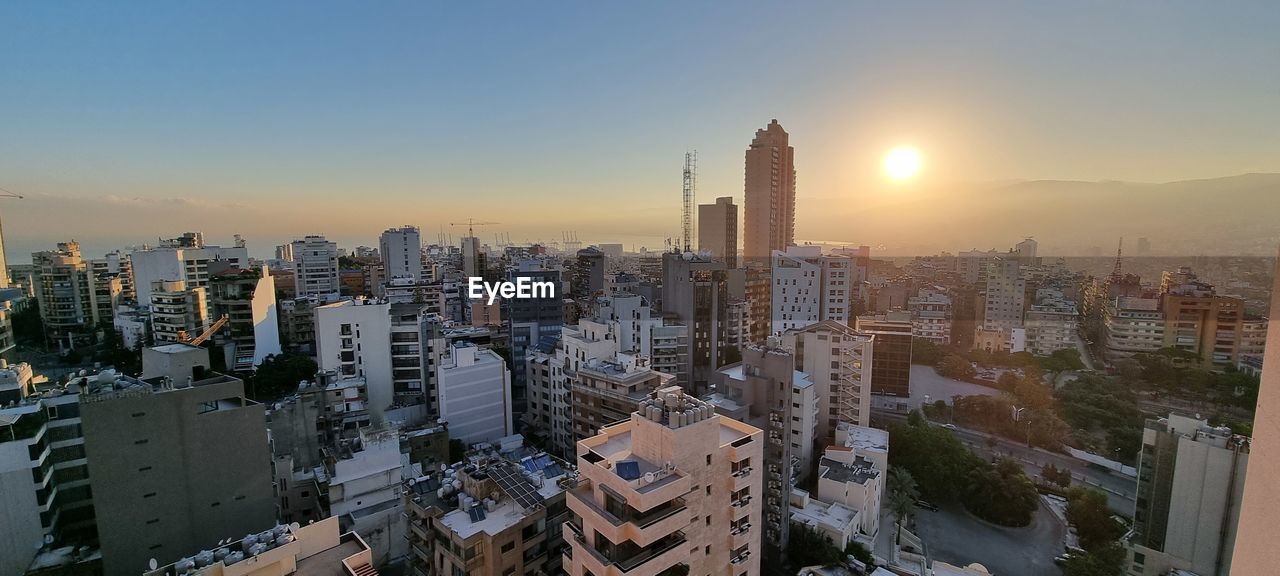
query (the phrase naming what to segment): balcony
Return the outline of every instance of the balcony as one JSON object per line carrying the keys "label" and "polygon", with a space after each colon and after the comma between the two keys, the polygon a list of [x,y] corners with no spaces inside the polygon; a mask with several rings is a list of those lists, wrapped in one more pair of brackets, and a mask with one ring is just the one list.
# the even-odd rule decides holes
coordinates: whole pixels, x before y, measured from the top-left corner
{"label": "balcony", "polygon": [[627,505],[623,519],[596,504],[590,484],[584,484],[569,492],[568,508],[581,517],[589,519],[589,523],[606,539],[614,543],[621,543],[629,540],[640,546],[647,546],[687,526],[690,522],[689,511],[683,498],[677,498],[643,513]]}
{"label": "balcony", "polygon": [[686,544],[687,540],[682,532],[676,532],[664,541],[649,547],[629,557],[616,562],[616,566],[624,574],[656,574],[677,564],[686,557],[681,548]]}
{"label": "balcony", "polygon": [[753,471],[749,466],[731,475],[731,481],[732,491],[736,492],[750,485],[752,479]]}

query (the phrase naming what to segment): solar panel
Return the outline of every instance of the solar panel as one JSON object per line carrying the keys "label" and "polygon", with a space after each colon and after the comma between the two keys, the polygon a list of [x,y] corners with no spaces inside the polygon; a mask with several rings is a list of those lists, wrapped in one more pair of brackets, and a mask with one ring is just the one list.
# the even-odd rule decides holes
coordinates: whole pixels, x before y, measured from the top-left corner
{"label": "solar panel", "polygon": [[563,470],[558,464],[552,463],[543,469],[544,474],[546,478],[555,478],[564,474]]}
{"label": "solar panel", "polygon": [[634,461],[618,461],[615,466],[615,470],[618,476],[627,480],[634,480],[639,479],[641,475],[638,462]]}
{"label": "solar panel", "polygon": [[530,508],[542,502],[544,498],[521,474],[518,469],[513,466],[502,465],[500,466],[490,466],[489,471],[490,475],[502,490],[519,505],[524,508]]}
{"label": "solar panel", "polygon": [[485,508],[482,506],[475,506],[468,511],[470,519],[473,523],[481,521],[486,518],[485,513]]}

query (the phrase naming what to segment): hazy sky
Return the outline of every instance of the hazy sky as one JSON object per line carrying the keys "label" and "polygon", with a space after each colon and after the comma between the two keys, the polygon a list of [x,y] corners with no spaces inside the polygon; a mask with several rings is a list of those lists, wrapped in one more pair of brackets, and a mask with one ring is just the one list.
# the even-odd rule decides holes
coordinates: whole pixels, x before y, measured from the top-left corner
{"label": "hazy sky", "polygon": [[[700,152],[700,201],[742,193],[743,153],[755,130],[777,117],[792,136],[798,172],[797,238],[928,246],[930,238],[869,238],[858,208],[894,205],[877,217],[909,219],[913,205],[941,193],[963,194],[967,183],[1024,179],[1164,181],[1280,171],[1280,2],[1143,2],[999,3],[565,2],[309,2],[124,3],[12,2],[0,4],[0,185],[30,198],[0,201],[11,262],[62,238],[77,237],[91,253],[199,228],[214,242],[229,243],[232,232],[245,234],[256,256],[293,236],[323,232],[345,244],[375,244],[378,231],[406,223],[421,225],[427,238],[470,216],[504,223],[477,234],[489,242],[499,230],[517,239],[557,239],[561,230],[577,230],[580,239],[656,247],[679,230],[680,167],[686,148]],[[880,156],[897,144],[913,144],[925,153],[925,174],[910,186],[890,185],[880,176]],[[1009,234],[1031,233],[1020,223]]]}

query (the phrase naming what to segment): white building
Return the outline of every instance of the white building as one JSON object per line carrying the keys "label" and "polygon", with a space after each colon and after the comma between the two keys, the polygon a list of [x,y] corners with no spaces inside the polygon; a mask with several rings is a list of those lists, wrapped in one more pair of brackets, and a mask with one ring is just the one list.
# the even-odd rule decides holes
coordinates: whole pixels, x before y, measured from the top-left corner
{"label": "white building", "polygon": [[834,321],[823,321],[802,329],[786,331],[782,336],[782,347],[792,352],[796,362],[796,369],[808,374],[814,384],[819,417],[817,423],[817,438],[828,439],[832,437],[839,422],[847,422],[864,426],[869,423],[874,335],[858,331]]}
{"label": "white building", "polygon": [[802,328],[822,320],[832,320],[847,324],[852,310],[853,259],[841,256],[823,256],[819,246],[789,246],[785,252],[775,250],[772,255],[772,309],[771,329],[775,334],[791,329]]}
{"label": "white building", "polygon": [[1007,332],[1023,326],[1023,316],[1025,305],[1025,296],[1026,284],[1021,275],[1018,261],[1011,259],[999,259],[988,262],[986,270],[986,287],[983,322],[984,329]]}
{"label": "white building", "polygon": [[327,241],[323,235],[307,235],[301,240],[292,241],[293,268],[295,275],[295,289],[297,297],[312,296],[322,296],[340,292],[337,243]]}
{"label": "white building", "polygon": [[379,248],[384,270],[384,277],[388,279],[401,278],[411,278],[416,282],[421,281],[423,276],[421,239],[419,227],[407,225],[400,228],[394,228],[384,231],[380,238]]}
{"label": "white building", "polygon": [[210,324],[209,313],[210,309],[205,287],[192,287],[182,280],[154,281],[149,288],[150,313],[153,342],[157,344],[176,342],[199,336]]}
{"label": "white building", "polygon": [[1037,355],[1049,355],[1058,350],[1075,349],[1078,321],[1078,314],[1075,302],[1065,298],[1061,290],[1054,288],[1041,288],[1036,291],[1035,302],[1026,313],[1024,324],[1026,335],[1026,350]]}
{"label": "white building", "polygon": [[908,308],[910,312],[913,326],[913,337],[924,339],[939,345],[950,345],[952,336],[952,299],[941,287],[926,287],[919,290],[916,296],[908,298]]}
{"label": "white building", "polygon": [[835,443],[827,448],[819,462],[816,494],[793,488],[791,495],[792,502],[791,517],[793,522],[804,523],[831,537],[836,545],[842,548],[855,537],[869,542],[878,534],[882,500],[885,488],[889,439],[887,431],[842,422],[836,429]]}
{"label": "white building", "polygon": [[461,440],[468,445],[483,442],[492,442],[514,433],[512,418],[511,378],[505,362],[498,354],[488,349],[480,349],[470,342],[455,342],[451,350],[450,358],[443,360],[437,370],[437,390],[440,418],[449,424],[450,437]]}
{"label": "white building", "polygon": [[181,238],[165,241],[158,247],[135,250],[129,255],[137,301],[144,304],[150,302],[150,292],[155,282],[180,280],[186,282],[189,287],[206,287],[209,280],[208,264],[213,261],[221,261],[235,267],[249,267],[247,248],[242,244],[232,247],[210,246],[204,245],[202,236],[197,233],[188,233]]}
{"label": "white building", "polygon": [[331,516],[340,518],[367,542],[377,562],[390,558],[398,558],[409,552],[406,537],[407,526],[403,519],[402,480],[402,465],[398,432],[393,428],[379,431],[361,430],[357,441],[346,444],[331,452],[333,458],[328,465],[328,492]]}
{"label": "white building", "polygon": [[391,356],[390,304],[359,299],[341,301],[316,307],[314,311],[316,328],[315,335],[318,368],[322,371],[332,370],[344,376],[358,376],[366,379],[371,412],[380,413],[393,403],[394,397]]}

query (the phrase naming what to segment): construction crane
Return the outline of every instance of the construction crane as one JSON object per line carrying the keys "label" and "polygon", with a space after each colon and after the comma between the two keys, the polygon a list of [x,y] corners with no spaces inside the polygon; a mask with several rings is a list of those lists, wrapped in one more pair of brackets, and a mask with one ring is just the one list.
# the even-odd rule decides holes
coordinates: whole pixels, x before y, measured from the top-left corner
{"label": "construction crane", "polygon": [[696,161],[697,155],[696,151],[686,152],[683,173],[683,209],[682,218],[683,252],[690,252],[693,242],[693,209],[696,193]]}
{"label": "construction crane", "polygon": [[7,198],[24,199],[24,196],[10,191],[0,187],[0,197]]}
{"label": "construction crane", "polygon": [[460,226],[464,225],[468,226],[468,236],[474,237],[473,227],[477,225],[484,226],[501,224],[497,222],[485,221],[476,221],[469,217],[466,222],[460,223],[448,223],[452,226]]}
{"label": "construction crane", "polygon": [[178,342],[187,344],[198,347],[227,325],[229,321],[229,316],[224,314],[199,335],[190,339],[186,330],[179,330],[176,335]]}

